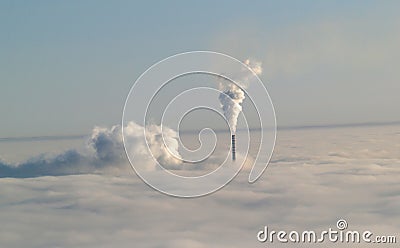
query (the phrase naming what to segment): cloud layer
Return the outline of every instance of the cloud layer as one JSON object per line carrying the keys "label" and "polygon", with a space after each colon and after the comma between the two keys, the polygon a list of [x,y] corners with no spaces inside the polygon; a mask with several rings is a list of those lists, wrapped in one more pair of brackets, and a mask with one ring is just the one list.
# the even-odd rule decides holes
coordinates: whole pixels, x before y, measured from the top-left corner
{"label": "cloud layer", "polygon": [[[280,247],[279,243],[269,244],[257,243],[256,234],[265,225],[278,230],[323,230],[335,226],[338,218],[345,218],[352,230],[370,230],[378,235],[397,235],[400,231],[400,185],[398,181],[400,174],[400,135],[398,126],[381,126],[298,130],[287,130],[279,132],[275,155],[264,176],[254,184],[247,184],[247,173],[242,173],[226,187],[210,196],[193,199],[180,199],[166,196],[151,189],[131,172],[126,175],[115,176],[111,174],[93,175],[74,175],[59,177],[42,177],[25,179],[11,178],[0,179],[1,208],[0,247],[187,247]],[[314,247],[360,247],[360,245],[324,243]],[[395,247],[391,245],[374,245],[370,247]],[[307,243],[294,247],[310,247]]]}

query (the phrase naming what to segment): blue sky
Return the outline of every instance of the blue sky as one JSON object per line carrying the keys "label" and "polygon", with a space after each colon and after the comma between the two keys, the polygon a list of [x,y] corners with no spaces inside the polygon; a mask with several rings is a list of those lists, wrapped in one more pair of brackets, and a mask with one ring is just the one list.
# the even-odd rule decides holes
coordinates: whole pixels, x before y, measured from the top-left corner
{"label": "blue sky", "polygon": [[399,63],[400,20],[397,16],[400,3],[393,1],[269,1],[261,1],[250,4],[242,1],[176,2],[137,1],[2,1],[0,5],[1,55],[0,64],[1,72],[0,109],[2,125],[0,137],[50,135],[65,135],[86,133],[95,125],[111,125],[120,122],[123,104],[129,89],[137,77],[152,64],[170,55],[191,50],[212,50],[226,53],[240,59],[255,58],[263,62],[265,72],[262,78],[268,89],[276,109],[278,124],[282,126],[367,122],[399,121],[398,98],[400,74],[397,70]]}

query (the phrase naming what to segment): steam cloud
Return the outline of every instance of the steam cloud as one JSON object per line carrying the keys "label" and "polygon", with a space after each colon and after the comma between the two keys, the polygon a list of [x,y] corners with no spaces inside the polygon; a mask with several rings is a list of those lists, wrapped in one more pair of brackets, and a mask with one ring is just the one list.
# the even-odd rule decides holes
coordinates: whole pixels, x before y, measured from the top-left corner
{"label": "steam cloud", "polygon": [[[44,176],[55,176],[79,174],[94,174],[101,173],[105,171],[112,173],[120,173],[130,169],[125,154],[123,147],[121,125],[116,125],[110,128],[95,127],[87,141],[87,147],[82,151],[72,149],[56,155],[52,156],[45,154],[31,158],[24,162],[17,164],[12,164],[0,161],[0,178],[5,177],[15,177],[20,178]],[[166,167],[170,166],[174,168],[180,164],[178,149],[177,133],[171,129],[163,127],[165,146],[161,134],[161,126],[152,125],[146,128],[146,133],[148,144],[155,158]],[[156,168],[155,163],[148,153],[147,143],[142,140],[143,131],[143,127],[133,122],[129,122],[124,129],[125,135],[131,145],[132,152],[145,162],[149,163],[149,168]]]}
{"label": "steam cloud", "polygon": [[[242,104],[245,98],[244,91],[239,87],[233,83],[229,83],[226,87],[220,84],[220,88],[224,92],[220,94],[219,98],[224,115],[228,121],[232,133],[236,133],[237,124],[237,120],[239,115],[242,110]],[[248,59],[243,62],[257,75],[260,75],[262,72],[262,66],[261,62],[253,61]],[[242,88],[246,89],[249,83],[248,81],[251,75],[252,74],[243,76],[235,81],[239,83]]]}
{"label": "steam cloud", "polygon": [[[87,147],[82,152],[75,149],[68,150],[62,153],[52,156],[45,154],[33,157],[24,162],[16,164],[4,162],[0,160],[0,178],[5,177],[16,177],[20,178],[44,176],[52,176],[101,173],[104,171],[110,172],[119,172],[129,170],[128,162],[125,155],[123,146],[121,125],[116,125],[109,128],[95,127],[87,141]],[[180,169],[182,164],[178,150],[179,146],[177,132],[168,128],[155,125],[150,125],[146,127],[146,133],[147,145],[142,138],[144,127],[130,121],[124,129],[126,141],[129,142],[131,151],[138,160],[143,162],[150,171],[159,168],[148,151],[150,149],[155,159],[167,169]],[[239,83],[241,87],[234,84],[221,85],[220,88],[223,92],[219,97],[224,114],[228,121],[233,133],[236,133],[237,120],[238,116],[242,110],[242,104],[245,98],[244,91],[240,88],[247,89],[251,75],[247,73],[234,80]],[[259,76],[262,72],[261,63],[247,59],[243,62]]]}
{"label": "steam cloud", "polygon": [[[163,167],[171,169],[177,169],[181,163],[181,157],[178,151],[179,145],[177,132],[167,127],[163,127],[156,125],[148,125],[146,128],[146,136],[147,144],[142,140],[143,131],[143,127],[133,122],[129,122],[124,129],[126,142],[130,144],[133,144],[130,152],[143,163],[148,163],[146,167],[150,170],[156,169],[157,167],[148,151],[149,148],[154,157]],[[164,140],[162,139],[164,134]]]}

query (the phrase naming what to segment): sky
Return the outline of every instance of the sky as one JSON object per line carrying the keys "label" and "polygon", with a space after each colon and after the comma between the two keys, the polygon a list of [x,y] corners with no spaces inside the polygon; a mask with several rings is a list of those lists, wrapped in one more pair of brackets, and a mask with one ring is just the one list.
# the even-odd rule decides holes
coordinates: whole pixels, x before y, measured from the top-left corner
{"label": "sky", "polygon": [[[398,235],[400,230],[400,187],[399,180],[400,146],[399,91],[400,32],[399,1],[217,1],[4,1],[0,1],[0,247],[7,247],[244,247],[281,247],[277,244],[258,243],[256,235],[266,225],[274,230],[296,231],[313,230],[320,231],[335,227],[339,218],[347,220],[350,230],[370,230],[376,235]],[[219,129],[219,123],[226,124],[222,118],[203,113],[185,123],[190,128],[197,128],[195,121],[215,128],[217,143],[210,157],[199,163],[184,163],[184,148],[197,149],[202,143],[212,145],[212,133],[184,132],[155,125],[141,126],[141,122],[122,121],[122,111],[128,93],[135,81],[148,67],[169,56],[195,50],[209,50],[224,53],[243,61],[247,59],[262,63],[261,78],[272,100],[278,126],[276,141],[274,129],[251,130],[249,154],[245,150],[243,122],[240,115],[237,136],[237,160],[246,159],[242,170],[228,185],[207,196],[184,199],[163,194],[146,185],[132,169],[132,165],[143,170],[141,175],[154,175],[155,182],[179,193],[194,190],[199,186],[166,182],[159,164],[175,175],[199,177],[220,169],[221,161],[228,161],[228,165],[239,165],[230,159],[231,133]],[[207,86],[218,87],[207,75],[177,78],[173,83],[183,83],[180,88],[172,84],[154,102],[150,111],[159,117],[160,110],[178,89],[191,88],[200,82]],[[266,164],[260,158],[271,158],[268,168],[254,184],[248,183],[252,162],[262,169]],[[274,150],[258,154],[262,141],[262,136],[275,144]],[[360,245],[323,243],[315,247],[360,247]],[[252,112],[247,94],[243,104],[243,113]],[[138,110],[137,102],[151,92],[147,92],[130,101]],[[397,244],[370,244],[371,247],[393,247]],[[200,184],[207,188],[221,178],[213,177],[209,184]],[[220,104],[217,96],[206,101]],[[257,121],[251,113],[248,120],[250,124]],[[128,116],[137,121],[133,110]],[[162,127],[167,136],[160,136]],[[143,89],[149,89],[149,84],[144,84]]]}
{"label": "sky", "polygon": [[322,1],[256,1],[250,4],[239,1],[181,2],[123,1],[2,1],[0,5],[1,55],[0,62],[1,74],[0,106],[1,122],[0,137],[12,137],[86,134],[96,125],[110,126],[121,122],[122,108],[129,90],[135,81],[148,67],[162,59],[178,53],[195,50],[209,50],[225,53],[241,60],[253,58],[263,63],[264,72],[261,77],[273,101],[279,126],[328,125],[332,124],[399,121],[398,108],[400,101],[398,97],[400,73],[397,69],[400,57],[398,46],[400,39],[398,10],[400,4],[396,1]]}

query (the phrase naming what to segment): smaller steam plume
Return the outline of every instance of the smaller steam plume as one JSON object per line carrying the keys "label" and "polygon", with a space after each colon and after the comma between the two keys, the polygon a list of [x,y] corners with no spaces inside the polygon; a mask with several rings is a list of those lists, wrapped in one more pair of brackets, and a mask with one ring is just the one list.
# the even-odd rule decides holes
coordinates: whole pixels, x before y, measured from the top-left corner
{"label": "smaller steam plume", "polygon": [[[239,88],[236,84],[230,83],[228,85],[224,85],[220,84],[220,88],[223,92],[220,94],[219,98],[223,112],[231,128],[232,135],[236,133],[237,124],[237,120],[239,115],[242,110],[242,104],[245,98],[245,94],[242,88],[245,89],[249,86],[249,80],[252,74],[245,73],[241,78],[234,79],[240,86]],[[253,61],[248,59],[243,62],[257,75],[260,75],[262,72],[262,66],[261,62]]]}

